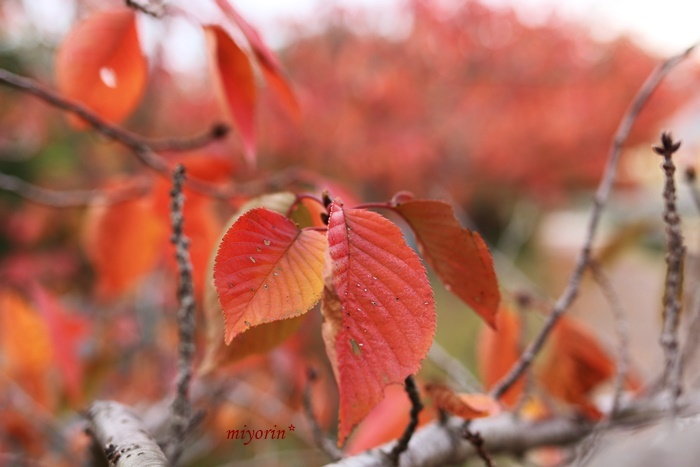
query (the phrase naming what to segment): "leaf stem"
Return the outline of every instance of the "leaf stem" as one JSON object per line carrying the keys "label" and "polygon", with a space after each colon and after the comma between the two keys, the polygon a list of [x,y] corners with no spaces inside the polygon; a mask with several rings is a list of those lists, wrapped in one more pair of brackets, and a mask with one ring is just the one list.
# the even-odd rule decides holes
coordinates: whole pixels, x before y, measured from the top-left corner
{"label": "leaf stem", "polygon": [[394,446],[389,454],[389,458],[393,465],[398,465],[398,461],[400,454],[406,450],[418,424],[418,416],[423,407],[418,389],[413,376],[409,375],[405,380],[405,390],[411,402],[412,406],[410,412],[410,420],[401,437]]}

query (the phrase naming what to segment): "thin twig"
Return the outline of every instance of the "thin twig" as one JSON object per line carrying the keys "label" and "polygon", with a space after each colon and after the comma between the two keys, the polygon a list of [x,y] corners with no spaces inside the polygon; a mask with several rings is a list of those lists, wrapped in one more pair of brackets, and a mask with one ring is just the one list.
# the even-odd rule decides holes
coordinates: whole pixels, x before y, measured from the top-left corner
{"label": "thin twig", "polygon": [[466,426],[463,431],[464,437],[467,441],[469,441],[474,448],[476,452],[478,457],[482,459],[486,467],[495,467],[493,460],[488,452],[485,447],[485,443],[483,438],[479,432],[474,432],[470,431]]}
{"label": "thin twig", "polygon": [[207,131],[187,139],[162,138],[158,139],[150,139],[143,138],[144,143],[149,146],[152,151],[161,152],[183,152],[190,151],[204,147],[215,141],[223,139],[230,131],[230,127],[222,123],[216,123]]}
{"label": "thin twig", "polygon": [[399,456],[408,448],[408,445],[418,425],[418,416],[423,407],[420,397],[419,391],[412,375],[409,375],[405,380],[405,390],[411,402],[410,420],[403,433],[388,455],[392,465],[398,465]]}
{"label": "thin twig", "polygon": [[459,360],[454,357],[443,347],[436,341],[434,341],[428,353],[428,358],[444,372],[448,375],[448,377],[462,389],[475,393],[482,392],[482,386],[478,380]]}
{"label": "thin twig", "polygon": [[166,452],[171,463],[175,466],[183,448],[183,442],[192,417],[192,406],[189,398],[190,382],[192,378],[192,361],[195,349],[194,339],[195,323],[195,304],[192,275],[192,266],[189,253],[189,240],[185,237],[183,229],[184,219],[183,212],[184,196],[182,192],[185,176],[185,168],[181,165],[177,165],[173,175],[173,182],[171,212],[173,234],[171,240],[176,249],[176,257],[180,274],[178,290],[179,309],[177,315],[179,343],[178,350],[178,370],[176,386],[177,390],[176,396],[172,406],[171,429],[171,437],[166,448]]}
{"label": "thin twig", "polygon": [[[150,147],[147,140],[118,126],[112,124],[106,121],[81,104],[68,99],[28,78],[17,75],[6,70],[0,68],[0,83],[35,96],[55,107],[78,116],[86,122],[95,130],[108,138],[118,142],[131,149],[140,162],[163,176],[170,178],[171,172],[171,165]],[[188,188],[213,197],[225,197],[218,185],[199,179],[190,178],[187,183]],[[188,149],[192,149],[192,144],[182,141],[179,145]],[[173,141],[169,141],[167,146],[172,150],[176,145]],[[211,135],[218,135],[222,132],[210,131],[210,138],[206,142],[211,141]],[[195,138],[198,142],[202,142],[202,138],[199,136]],[[156,146],[163,144],[156,142]]]}
{"label": "thin twig", "polygon": [[331,440],[327,437],[314,414],[312,404],[312,397],[311,393],[312,385],[317,379],[317,374],[312,368],[308,368],[308,380],[302,395],[302,403],[308,420],[311,427],[314,440],[317,447],[328,456],[331,460],[336,461],[342,459],[343,454]]}
{"label": "thin twig", "polygon": [[618,163],[622,148],[637,117],[650,96],[670,70],[685,59],[695,47],[694,45],[682,53],[668,59],[658,66],[648,77],[638,92],[622,119],[616,133],[610,149],[605,170],[598,187],[591,212],[583,246],[580,252],[575,266],[569,278],[566,288],[556,302],[545,324],[539,333],[509,372],[493,389],[490,393],[496,398],[500,398],[517,380],[520,376],[530,365],[543,346],[558,320],[560,316],[564,314],[577,296],[583,274],[591,255],[593,242],[597,231],[601,216],[615,180]]}
{"label": "thin twig", "polygon": [[621,398],[630,367],[629,344],[629,323],[624,308],[609,279],[597,261],[591,260],[589,263],[589,268],[595,281],[598,285],[609,304],[615,323],[615,331],[617,335],[617,361],[612,403],[611,408],[606,418],[610,419],[615,416],[620,406]]}
{"label": "thin twig", "polygon": [[687,167],[685,171],[685,176],[684,178],[691,191],[692,198],[696,208],[700,213],[700,191],[696,183],[697,177],[696,170],[692,167]]}
{"label": "thin twig", "polygon": [[[520,328],[517,345],[518,354],[524,351],[529,331],[527,316],[528,310],[532,307],[533,297],[527,292],[522,291],[515,294],[515,302],[517,309]],[[531,372],[527,372],[524,377],[523,389],[513,411],[518,416],[526,405],[531,395],[534,385],[533,376]]]}
{"label": "thin twig", "polygon": [[91,190],[77,190],[63,191],[44,188],[27,182],[17,177],[0,172],[0,190],[12,192],[31,202],[57,208],[63,208],[82,207],[96,203],[113,204],[130,200],[145,194],[149,187],[143,184],[137,185],[130,185],[119,191]]}
{"label": "thin twig", "polygon": [[664,201],[664,212],[663,217],[666,225],[667,245],[666,263],[667,267],[665,282],[663,302],[663,328],[660,338],[660,342],[664,352],[665,363],[663,380],[666,387],[671,392],[672,402],[672,415],[676,415],[678,411],[677,399],[681,392],[681,365],[678,336],[678,327],[680,319],[682,289],[683,285],[683,267],[685,252],[676,201],[676,190],[674,176],[676,168],[671,156],[680,148],[680,142],[674,142],[669,133],[663,133],[661,137],[661,146],[654,146],[653,150],[664,158],[662,166],[665,177],[665,181],[663,193]]}

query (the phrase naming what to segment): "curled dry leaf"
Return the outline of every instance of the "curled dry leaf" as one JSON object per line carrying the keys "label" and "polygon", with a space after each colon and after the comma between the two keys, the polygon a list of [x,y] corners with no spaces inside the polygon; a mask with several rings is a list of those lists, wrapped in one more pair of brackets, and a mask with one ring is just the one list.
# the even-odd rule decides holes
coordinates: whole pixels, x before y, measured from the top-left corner
{"label": "curled dry leaf", "polygon": [[[66,97],[80,102],[109,122],[118,122],[129,116],[139,103],[146,85],[148,72],[147,61],[140,48],[137,31],[136,16],[131,9],[120,9],[100,12],[88,17],[73,28],[59,48],[55,65],[57,85],[60,92]],[[79,126],[85,125],[78,118],[71,121]]]}
{"label": "curled dry leaf", "polygon": [[407,245],[399,228],[379,214],[361,209],[345,209],[337,199],[331,204],[330,211],[322,309],[324,319],[322,331],[327,353],[332,365],[340,396],[338,444],[342,445],[352,429],[382,400],[384,387],[391,383],[403,384],[406,377],[417,372],[433,340],[436,322],[434,298],[425,270],[417,254]]}
{"label": "curled dry leaf", "polygon": [[[450,205],[442,201],[426,200],[407,200],[398,203],[394,208],[408,223],[414,232],[424,258],[448,289],[466,303],[491,326],[495,327],[495,318],[500,300],[500,294],[491,256],[485,243],[479,234],[461,226]],[[397,199],[402,200],[405,196]]]}
{"label": "curled dry leaf", "polygon": [[500,413],[500,407],[497,401],[488,395],[482,394],[477,394],[457,393],[447,386],[440,384],[431,383],[425,386],[426,391],[433,400],[433,402],[437,408],[451,414],[465,419],[466,420],[491,416]]}

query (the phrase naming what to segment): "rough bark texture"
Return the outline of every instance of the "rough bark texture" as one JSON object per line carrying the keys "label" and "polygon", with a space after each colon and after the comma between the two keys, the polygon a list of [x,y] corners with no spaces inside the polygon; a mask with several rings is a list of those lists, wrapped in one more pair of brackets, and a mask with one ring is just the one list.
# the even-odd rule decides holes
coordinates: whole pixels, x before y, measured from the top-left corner
{"label": "rough bark texture", "polygon": [[145,430],[140,419],[129,407],[113,401],[95,401],[90,406],[86,415],[88,422],[88,432],[102,449],[109,466],[122,467],[145,467],[168,466],[169,464],[165,456],[156,442]]}

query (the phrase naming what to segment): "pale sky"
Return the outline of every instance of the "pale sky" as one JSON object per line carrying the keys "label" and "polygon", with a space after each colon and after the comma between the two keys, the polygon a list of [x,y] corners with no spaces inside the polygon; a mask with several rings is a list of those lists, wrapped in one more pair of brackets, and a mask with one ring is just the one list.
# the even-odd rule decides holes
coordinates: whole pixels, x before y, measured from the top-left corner
{"label": "pale sky", "polygon": [[[486,3],[498,6],[513,6],[525,21],[537,22],[555,11],[568,19],[580,20],[591,25],[596,34],[603,38],[622,32],[629,34],[652,51],[664,55],[673,54],[679,52],[700,39],[700,1],[696,0],[485,0]],[[346,6],[361,6],[386,10],[398,0],[247,0],[231,1],[241,13],[262,30],[264,37],[274,45],[285,39],[279,27],[279,20],[285,18],[295,18],[302,19],[309,16],[311,12],[335,4]],[[435,0],[448,4],[450,0]]]}

